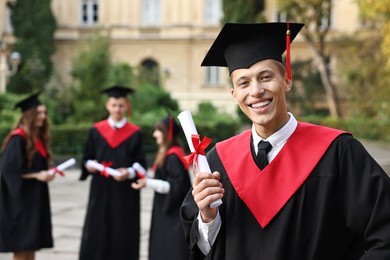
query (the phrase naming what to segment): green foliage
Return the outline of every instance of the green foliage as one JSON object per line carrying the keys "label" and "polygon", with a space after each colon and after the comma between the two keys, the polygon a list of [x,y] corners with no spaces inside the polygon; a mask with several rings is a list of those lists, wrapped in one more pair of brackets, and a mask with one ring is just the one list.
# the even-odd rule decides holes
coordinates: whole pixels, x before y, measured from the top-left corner
{"label": "green foliage", "polygon": [[126,63],[120,63],[118,64],[114,64],[111,66],[108,81],[108,86],[114,85],[129,86],[134,88],[135,84],[135,79],[136,81],[132,67]]}
{"label": "green foliage", "polygon": [[387,87],[390,80],[390,73],[386,68],[387,59],[382,53],[379,47],[382,43],[382,35],[377,32],[362,32],[358,32],[351,38],[346,37],[339,41],[343,43],[338,50],[340,87],[343,95],[349,102],[344,105],[349,117],[357,117],[378,120],[378,123],[389,118],[390,118],[390,89]]}
{"label": "green foliage", "polygon": [[10,93],[6,93],[4,94],[0,94],[0,116],[1,120],[0,121],[0,125],[10,126],[14,124],[19,117],[20,115],[20,111],[14,109],[15,104],[21,99],[20,95],[18,95]]}
{"label": "green foliage", "polygon": [[54,37],[54,33],[56,29],[56,22],[51,10],[51,0],[31,0],[27,1],[16,1],[8,4],[12,11],[11,20],[14,30],[14,34],[18,39],[13,49],[19,52],[22,56],[23,61],[17,74],[12,77],[8,85],[8,90],[15,93],[25,93],[42,90],[49,80],[52,73],[53,67],[51,60],[51,56],[55,52]]}
{"label": "green foliage", "polygon": [[137,67],[138,72],[138,76],[136,79],[136,84],[139,85],[151,85],[157,87],[161,87],[160,80],[160,75],[158,67],[155,67],[149,68],[145,66],[141,66]]}
{"label": "green foliage", "polygon": [[74,122],[97,121],[105,117],[103,98],[100,92],[103,89],[108,87],[109,80],[113,81],[111,71],[112,68],[109,51],[110,43],[109,37],[102,34],[103,33],[99,30],[84,38],[79,44],[78,52],[74,59],[71,74],[74,80],[74,82],[71,88],[71,101],[72,101],[70,110],[73,112],[73,116],[69,119]]}
{"label": "green foliage", "polygon": [[293,79],[293,86],[291,90],[287,95],[287,100],[290,110],[297,116],[301,115],[320,114],[324,116],[328,116],[329,112],[326,106],[326,100],[325,96],[326,94],[322,86],[321,80],[320,76],[318,72],[312,65],[312,60],[303,60],[292,63]]}
{"label": "green foliage", "polygon": [[242,0],[223,0],[223,14],[224,12],[223,22],[242,23],[264,22],[265,20],[262,14],[264,10],[265,0],[246,0],[244,4]]}
{"label": "green foliage", "polygon": [[238,120],[234,118],[230,115],[226,113],[222,113],[218,112],[216,107],[209,102],[202,102],[199,103],[197,112],[193,116],[194,121],[197,126],[197,129],[201,137],[206,136],[211,137],[214,145],[217,142],[228,138],[238,133],[240,124]]}
{"label": "green foliage", "polygon": [[299,120],[310,122],[314,124],[322,125],[327,126],[334,128],[339,129],[352,133],[354,137],[361,139],[374,140],[379,140],[389,142],[390,140],[390,131],[389,133],[390,125],[390,119],[383,120],[379,121],[373,118],[359,117],[352,117],[348,119],[343,119],[331,117],[313,116],[308,117],[299,118]]}
{"label": "green foliage", "polygon": [[132,101],[134,113],[134,117],[144,117],[148,112],[157,111],[157,115],[167,115],[167,109],[174,112],[177,111],[179,107],[177,101],[172,99],[169,93],[163,89],[157,87],[150,84],[145,84],[147,85],[139,86],[137,90],[133,96]]}

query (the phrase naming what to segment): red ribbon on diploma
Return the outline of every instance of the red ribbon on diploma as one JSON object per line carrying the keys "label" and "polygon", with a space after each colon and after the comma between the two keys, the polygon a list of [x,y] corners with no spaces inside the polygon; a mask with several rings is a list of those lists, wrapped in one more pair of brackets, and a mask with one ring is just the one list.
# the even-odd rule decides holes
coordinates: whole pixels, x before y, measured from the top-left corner
{"label": "red ribbon on diploma", "polygon": [[104,161],[101,163],[104,167],[103,169],[100,173],[101,175],[107,178],[110,176],[108,172],[107,173],[106,168],[112,166],[112,162],[108,162]]}
{"label": "red ribbon on diploma", "polygon": [[61,176],[62,176],[66,175],[56,167],[55,167],[50,170],[54,171],[55,175],[56,173],[59,174]]}
{"label": "red ribbon on diploma", "polygon": [[194,149],[194,151],[190,154],[186,156],[183,157],[188,166],[189,166],[192,161],[197,162],[197,158],[199,154],[201,155],[205,155],[205,149],[209,146],[212,141],[213,140],[209,138],[205,136],[205,138],[204,136],[201,142],[200,140],[200,136],[195,134],[191,135],[192,142]]}

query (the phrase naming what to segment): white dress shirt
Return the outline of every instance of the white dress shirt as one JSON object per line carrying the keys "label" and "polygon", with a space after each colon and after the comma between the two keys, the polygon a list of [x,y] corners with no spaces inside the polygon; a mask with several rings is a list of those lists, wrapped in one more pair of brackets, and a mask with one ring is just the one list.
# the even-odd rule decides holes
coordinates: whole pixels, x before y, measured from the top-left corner
{"label": "white dress shirt", "polygon": [[108,123],[112,128],[117,129],[121,128],[127,123],[127,119],[125,118],[124,118],[121,120],[117,122],[114,121],[111,116],[109,117],[108,118]]}

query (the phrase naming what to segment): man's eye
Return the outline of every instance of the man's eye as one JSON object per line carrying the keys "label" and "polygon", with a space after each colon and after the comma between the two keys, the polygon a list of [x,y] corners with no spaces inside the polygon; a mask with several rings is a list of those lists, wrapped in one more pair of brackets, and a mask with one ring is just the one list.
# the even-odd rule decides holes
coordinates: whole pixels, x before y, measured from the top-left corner
{"label": "man's eye", "polygon": [[250,83],[247,81],[241,81],[243,82],[239,82],[238,85],[240,87],[244,87],[248,85]]}
{"label": "man's eye", "polygon": [[264,75],[260,77],[260,80],[267,80],[271,78],[272,78],[271,75]]}

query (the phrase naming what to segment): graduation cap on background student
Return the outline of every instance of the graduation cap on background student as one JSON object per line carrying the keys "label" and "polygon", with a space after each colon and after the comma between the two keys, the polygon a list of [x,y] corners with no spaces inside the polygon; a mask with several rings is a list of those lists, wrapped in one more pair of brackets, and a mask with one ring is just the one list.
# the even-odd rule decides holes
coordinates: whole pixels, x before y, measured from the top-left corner
{"label": "graduation cap on background student", "polygon": [[[125,97],[126,98],[128,94],[130,94],[134,93],[134,89],[127,87],[116,85],[113,86],[108,88],[107,88],[101,91],[102,94],[107,94],[109,98],[110,97],[113,97],[117,99],[123,97]],[[128,117],[131,117],[132,114],[131,105],[128,99],[127,101],[128,107],[127,109]]]}
{"label": "graduation cap on background student", "polygon": [[30,109],[38,106],[42,104],[38,97],[41,93],[42,92],[38,92],[38,93],[33,94],[22,100],[16,103],[14,109],[20,108],[22,112],[26,111]]}
{"label": "graduation cap on background student", "polygon": [[105,89],[100,92],[106,94],[110,97],[118,98],[122,97],[126,97],[129,93],[130,94],[134,93],[134,89],[127,87],[125,87],[116,85]]}
{"label": "graduation cap on background student", "polygon": [[258,61],[269,59],[273,59],[278,61],[283,64],[282,55],[287,49],[286,66],[287,73],[291,79],[289,54],[290,48],[290,44],[304,25],[299,23],[278,23],[260,23],[246,24],[226,23],[203,60],[201,66],[217,66],[228,67],[230,73],[236,69],[243,68],[248,68]]}

